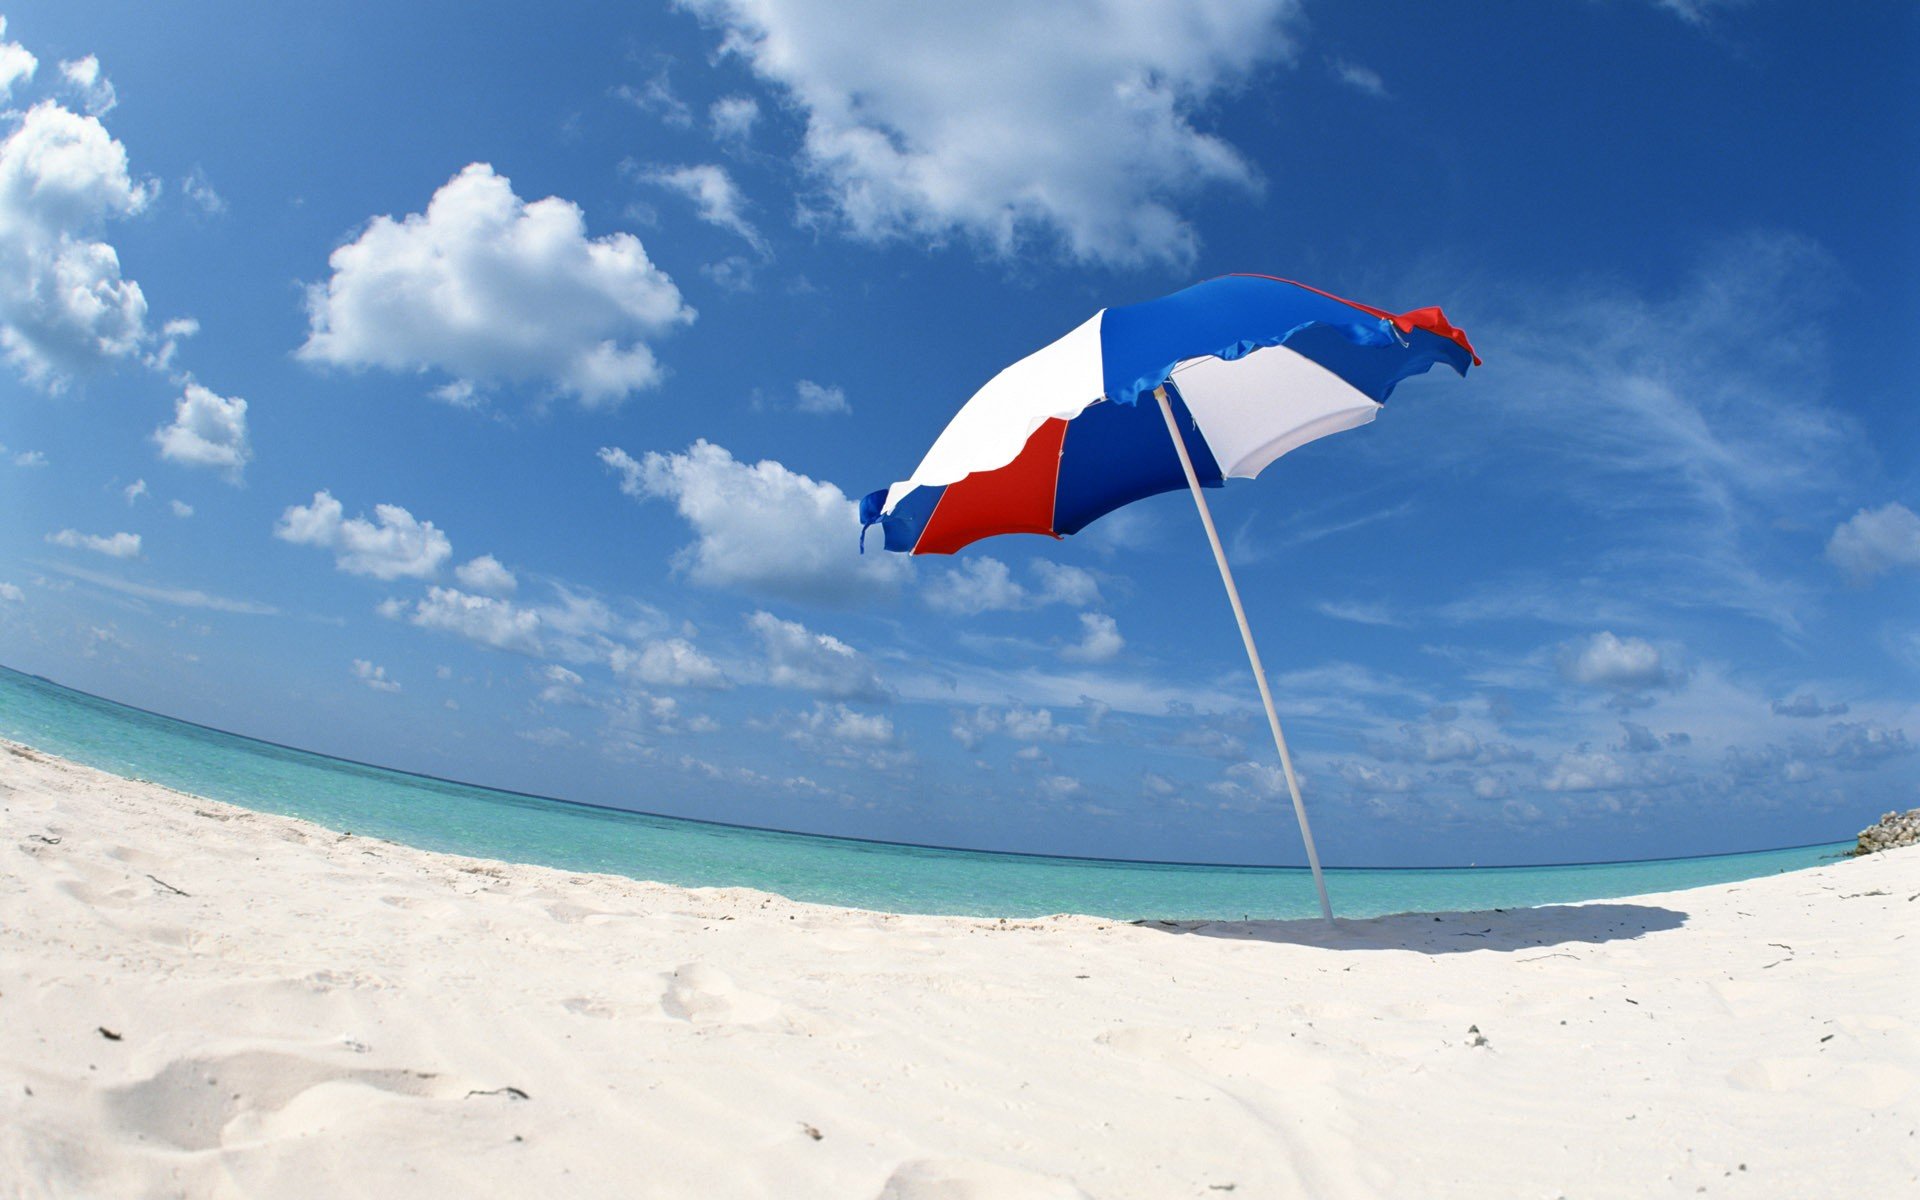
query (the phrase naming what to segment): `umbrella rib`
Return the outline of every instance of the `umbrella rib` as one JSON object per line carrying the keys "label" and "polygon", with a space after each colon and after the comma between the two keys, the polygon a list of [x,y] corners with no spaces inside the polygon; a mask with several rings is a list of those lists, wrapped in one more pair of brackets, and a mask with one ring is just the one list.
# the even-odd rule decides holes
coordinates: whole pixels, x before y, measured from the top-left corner
{"label": "umbrella rib", "polygon": [[1235,617],[1261,697],[1302,836],[1324,919],[1331,923],[1333,916],[1316,847],[1265,672],[1226,557],[1182,434],[1163,385],[1154,391],[1199,513]]}

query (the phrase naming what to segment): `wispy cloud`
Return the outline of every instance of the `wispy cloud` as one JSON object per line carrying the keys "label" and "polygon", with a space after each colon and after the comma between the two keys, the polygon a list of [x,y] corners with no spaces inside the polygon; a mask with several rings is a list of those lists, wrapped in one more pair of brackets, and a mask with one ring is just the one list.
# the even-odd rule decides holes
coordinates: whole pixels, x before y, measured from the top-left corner
{"label": "wispy cloud", "polygon": [[275,615],[280,611],[272,605],[248,600],[229,598],[190,588],[175,588],[143,584],[64,563],[50,562],[43,565],[48,569],[106,590],[129,596],[176,606],[248,615]]}

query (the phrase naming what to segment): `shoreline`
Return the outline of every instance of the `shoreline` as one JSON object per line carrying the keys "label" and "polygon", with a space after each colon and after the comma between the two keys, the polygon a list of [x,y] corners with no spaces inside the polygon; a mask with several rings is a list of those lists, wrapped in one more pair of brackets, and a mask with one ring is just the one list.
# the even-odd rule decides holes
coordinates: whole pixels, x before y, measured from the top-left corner
{"label": "shoreline", "polygon": [[[47,677],[0,664],[0,670],[87,700],[163,722],[320,761],[519,800],[530,800],[616,816],[681,823],[743,833],[969,856],[1131,868],[1158,868],[1307,874],[1307,864],[1254,863],[1137,859],[900,841],[751,824],[640,809],[480,783],[323,752],[178,717],[73,687]],[[1701,861],[1852,845],[1852,835],[1843,838],[1788,845],[1641,858],[1519,863],[1480,863],[1403,866],[1359,865],[1323,865],[1326,873],[1408,871],[1413,872],[1518,871],[1630,866]],[[0,745],[15,744],[55,757],[65,756],[0,735]]]}
{"label": "shoreline", "polygon": [[1370,1195],[1853,1194],[1896,1192],[1920,1179],[1920,932],[1920,847],[1688,891],[1498,912],[1296,921],[1143,923],[1079,916],[1008,919],[900,915],[803,903],[744,888],[687,888],[418,850],[127,780],[40,752],[0,753],[0,1098],[0,1195],[411,1193],[456,1185],[481,1196],[541,1190],[587,1195],[972,1197]]}

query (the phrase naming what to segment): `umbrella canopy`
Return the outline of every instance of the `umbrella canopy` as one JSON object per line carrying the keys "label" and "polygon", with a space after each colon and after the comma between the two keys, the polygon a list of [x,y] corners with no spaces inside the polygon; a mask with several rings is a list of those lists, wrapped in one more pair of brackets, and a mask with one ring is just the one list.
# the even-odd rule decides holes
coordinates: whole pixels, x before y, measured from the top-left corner
{"label": "umbrella canopy", "polygon": [[1253,478],[1277,458],[1300,445],[1371,421],[1399,382],[1442,362],[1463,374],[1479,361],[1466,337],[1435,307],[1393,314],[1275,277],[1244,274],[1219,277],[1145,303],[1102,310],[1070,333],[1000,372],[962,407],[909,478],[863,498],[862,529],[880,524],[887,549],[918,554],[951,553],[981,538],[1003,533],[1072,534],[1126,503],[1186,486],[1185,474],[1159,414],[1138,400],[1163,386],[1202,486],[1219,486],[1228,478]]}
{"label": "umbrella canopy", "polygon": [[1370,422],[1399,382],[1443,362],[1463,375],[1479,361],[1466,337],[1437,307],[1393,314],[1272,276],[1230,274],[1145,303],[1101,311],[1064,337],[1010,366],[983,386],[954,417],[910,478],[861,500],[862,550],[867,527],[882,525],[887,550],[947,554],[993,534],[1024,532],[1061,537],[1136,499],[1189,487],[1231,606],[1272,733],[1325,919],[1334,916],[1307,815],[1265,670],[1203,491],[1231,477],[1253,478],[1285,452],[1327,435]]}

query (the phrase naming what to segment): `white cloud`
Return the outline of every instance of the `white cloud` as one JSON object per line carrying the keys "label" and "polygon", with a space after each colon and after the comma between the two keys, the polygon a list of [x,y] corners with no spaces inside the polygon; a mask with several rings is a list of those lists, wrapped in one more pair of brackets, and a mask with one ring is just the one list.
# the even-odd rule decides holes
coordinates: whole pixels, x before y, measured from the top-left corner
{"label": "white cloud", "polygon": [[860,712],[843,703],[817,702],[811,712],[798,716],[797,729],[807,735],[843,743],[871,745],[889,745],[896,739],[894,725],[886,715]]}
{"label": "white cloud", "polygon": [[647,642],[636,651],[618,646],[612,653],[611,662],[615,671],[653,686],[672,687],[724,688],[731,684],[720,666],[685,639],[669,638]]}
{"label": "white cloud", "polygon": [[[1620,620],[1597,612],[1716,608],[1757,618],[1794,633],[1818,597],[1802,578],[1771,561],[1783,524],[1797,522],[1859,479],[1867,444],[1855,419],[1829,401],[1830,360],[1819,315],[1840,294],[1839,272],[1827,251],[1800,236],[1760,232],[1721,240],[1664,293],[1504,286],[1497,292],[1461,283],[1460,305],[1490,314],[1475,321],[1488,343],[1502,346],[1501,368],[1472,383],[1484,417],[1472,439],[1460,439],[1439,409],[1402,411],[1409,469],[1452,470],[1465,461],[1501,464],[1495,487],[1514,490],[1514,503],[1548,502],[1585,510],[1589,521],[1549,573],[1519,571],[1487,582],[1480,617],[1499,616],[1500,598],[1519,594],[1555,619]],[[1746,337],[1754,313],[1786,294],[1796,295],[1807,318],[1758,343]],[[1578,404],[1579,422],[1567,422],[1568,405]]]}
{"label": "white cloud", "polygon": [[802,157],[837,220],[860,240],[969,238],[1004,257],[1035,240],[1056,244],[1074,260],[1120,264],[1191,261],[1199,239],[1173,202],[1218,183],[1249,192],[1259,186],[1255,170],[1234,147],[1194,126],[1194,114],[1215,97],[1250,79],[1259,68],[1291,57],[1289,30],[1300,17],[1295,0],[1231,0],[1143,7],[1120,0],[1094,0],[1072,5],[1031,5],[1012,0],[957,6],[848,2],[823,21],[815,7],[795,0],[685,0],[688,7],[725,31],[725,48],[785,93],[807,120]]}
{"label": "white cloud", "polygon": [[1633,637],[1621,638],[1609,631],[1562,646],[1560,653],[1560,671],[1571,682],[1621,693],[1639,693],[1653,688],[1672,687],[1680,681],[1682,673],[1666,652],[1643,639]]}
{"label": "white cloud", "polygon": [[1027,591],[1012,578],[1010,568],[1002,561],[985,555],[967,559],[929,580],[921,590],[921,599],[932,609],[957,615],[973,615],[988,611],[1012,610],[1024,607],[1028,599]]}
{"label": "white cloud", "polygon": [[[18,43],[0,40],[0,104],[8,101],[15,86],[31,80],[37,69],[38,59]],[[0,15],[0,39],[4,39],[6,31],[6,18]]]}
{"label": "white cloud", "polygon": [[1551,767],[1541,781],[1541,787],[1550,792],[1587,792],[1619,787],[1628,783],[1628,773],[1625,766],[1608,754],[1597,752],[1579,752],[1562,755]]}
{"label": "white cloud", "polygon": [[1078,616],[1084,632],[1081,641],[1063,648],[1060,655],[1070,660],[1089,663],[1108,662],[1117,657],[1125,645],[1125,640],[1119,632],[1114,618],[1106,614],[1082,613]]}
{"label": "white cloud", "polygon": [[[15,602],[23,602],[24,594],[18,586],[8,582],[0,582],[0,601]],[[0,56],[0,66],[4,66],[4,58]]]}
{"label": "white cloud", "polygon": [[189,383],[178,401],[174,422],[156,429],[153,436],[162,458],[185,465],[220,468],[237,482],[251,455],[247,426],[247,401],[239,397],[222,397],[201,385]]}
{"label": "white cloud", "polygon": [[81,106],[90,116],[103,116],[117,105],[116,90],[102,71],[96,55],[88,54],[79,59],[63,61],[58,65],[64,82],[79,97]]}
{"label": "white cloud", "polygon": [[856,505],[835,485],[797,473],[772,459],[750,464],[735,460],[727,450],[702,439],[682,454],[650,452],[639,461],[616,447],[601,448],[598,458],[619,476],[621,490],[631,497],[668,499],[695,530],[697,541],[678,552],[675,565],[697,584],[814,603],[840,604],[871,598],[876,589],[890,589],[911,570],[903,556],[883,553],[858,554],[859,528]]}
{"label": "white cloud", "polygon": [[1334,600],[1315,603],[1316,611],[1330,618],[1366,625],[1392,627],[1406,624],[1387,605],[1376,601]]}
{"label": "white cloud", "polygon": [[170,372],[181,343],[197,334],[200,330],[199,321],[190,317],[170,319],[162,324],[160,345],[145,356],[144,361],[150,368],[162,372]]}
{"label": "white cloud", "polygon": [[888,694],[871,662],[857,650],[832,635],[816,632],[797,622],[784,620],[762,610],[748,616],[747,627],[761,642],[766,682],[772,686],[793,689],[835,698],[883,700]]}
{"label": "white cloud", "polygon": [[1900,567],[1920,567],[1920,517],[1900,503],[1891,502],[1875,510],[1862,509],[1835,529],[1826,547],[1826,557],[1857,583],[1864,583],[1879,574]]}
{"label": "white cloud", "polygon": [[742,143],[748,140],[761,114],[760,106],[753,98],[742,95],[729,95],[714,102],[709,109],[710,126],[716,141]]}
{"label": "white cloud", "polygon": [[436,192],[423,214],[373,217],[359,237],[332,252],[331,277],[307,290],[310,334],[298,353],[304,360],[342,367],[445,371],[459,382],[540,381],[590,407],[610,407],[659,382],[663,374],[647,341],[695,318],[674,284],[648,257],[639,240],[624,232],[589,240],[580,208],[558,196],[525,203],[488,164],[474,162]]}
{"label": "white cloud", "polygon": [[[532,655],[541,654],[543,647],[541,636],[542,621],[539,614],[499,598],[467,594],[452,588],[436,586],[429,588],[427,595],[416,603],[408,620],[416,626],[448,633],[494,648]],[[405,614],[405,604],[392,606],[388,614],[395,617]]]}
{"label": "white cloud", "polygon": [[756,260],[744,255],[730,255],[716,262],[703,264],[699,270],[723,290],[742,293],[753,292],[755,285]]}
{"label": "white cloud", "polygon": [[700,220],[737,235],[762,254],[769,252],[762,234],[743,216],[747,201],[726,170],[717,164],[697,164],[671,168],[655,168],[642,173],[645,180],[673,191],[692,201]]}
{"label": "white cloud", "polygon": [[361,517],[345,518],[343,506],[325,490],[316,493],[310,505],[287,507],[275,529],[275,536],[290,543],[317,546],[333,551],[338,569],[387,581],[403,577],[424,578],[432,576],[451,554],[451,544],[444,534],[430,522],[417,521],[407,509],[389,504],[376,505],[374,522]]}
{"label": "white cloud", "polygon": [[178,518],[189,518],[193,516],[195,511],[192,505],[178,499],[174,499],[169,502],[172,513]]}
{"label": "white cloud", "polygon": [[1744,7],[1751,0],[1654,0],[1655,6],[1670,13],[1685,23],[1697,27],[1703,27],[1709,24],[1717,10]]}
{"label": "white cloud", "polygon": [[109,360],[133,357],[147,338],[145,298],[137,282],[123,279],[115,247],[92,236],[106,220],[136,215],[149,204],[154,190],[130,179],[125,149],[95,117],[78,114],[47,100],[23,114],[0,148],[0,346],[26,381],[53,393],[62,390],[73,377]]}
{"label": "white cloud", "polygon": [[547,704],[585,704],[587,700],[577,690],[585,681],[577,672],[556,664],[549,664],[540,671],[538,677],[545,681],[546,685],[539,694],[539,702]]}
{"label": "white cloud", "polygon": [[234,599],[212,594],[196,589],[146,585],[70,565],[57,563],[50,566],[52,570],[114,592],[176,606],[247,615],[275,615],[279,610],[273,606],[248,600]]}
{"label": "white cloud", "polygon": [[48,460],[44,452],[37,450],[30,450],[16,453],[11,460],[14,466],[22,468],[34,468],[43,467],[48,464]]}
{"label": "white cloud", "polygon": [[386,669],[364,659],[354,659],[352,663],[353,677],[373,690],[391,693],[396,693],[402,690],[398,682],[388,677]]}
{"label": "white cloud", "polygon": [[1066,740],[1072,732],[1069,726],[1056,722],[1052,710],[1015,705],[1002,709],[981,706],[969,712],[957,714],[950,730],[953,737],[969,750],[977,749],[989,736],[1000,734],[1017,741],[1030,742],[1057,742]]}
{"label": "white cloud", "polygon": [[1069,776],[1057,774],[1043,777],[1036,782],[1036,790],[1043,799],[1054,801],[1068,800],[1085,792],[1085,786],[1079,779]]}
{"label": "white cloud", "polygon": [[960,564],[931,579],[921,590],[922,600],[934,610],[959,615],[974,615],[988,611],[1006,611],[1035,608],[1055,603],[1071,606],[1083,606],[1100,602],[1099,586],[1090,571],[1036,558],[1028,565],[1040,583],[1031,589],[1014,580],[1005,562],[983,555],[962,560]]}
{"label": "white cloud", "polygon": [[180,182],[182,194],[204,214],[208,216],[218,215],[226,211],[227,205],[225,200],[215,189],[203,168],[196,166]]}
{"label": "white cloud", "polygon": [[805,378],[797,382],[795,408],[799,412],[812,415],[851,415],[852,410],[841,387],[833,385],[821,385]]}
{"label": "white cloud", "polygon": [[639,86],[621,85],[613,89],[614,95],[643,111],[657,114],[663,122],[676,128],[689,129],[693,123],[693,115],[690,107],[673,92],[667,68],[663,65],[653,77]]}
{"label": "white cloud", "polygon": [[492,555],[480,556],[456,567],[454,573],[457,580],[463,587],[476,592],[503,594],[513,592],[518,586],[517,578]]}
{"label": "white cloud", "polygon": [[1825,751],[1826,756],[1845,768],[1863,768],[1884,759],[1913,753],[1914,747],[1906,732],[1902,729],[1869,722],[1836,722],[1829,727]]}
{"label": "white cloud", "polygon": [[82,534],[72,528],[46,534],[45,540],[51,544],[69,548],[90,550],[113,558],[132,558],[140,553],[142,541],[140,534],[120,532],[105,536]]}
{"label": "white cloud", "polygon": [[1365,66],[1337,58],[1330,61],[1329,65],[1338,79],[1344,84],[1372,97],[1384,99],[1390,95],[1379,72]]}
{"label": "white cloud", "polygon": [[131,505],[148,494],[148,488],[144,478],[135,481],[122,489],[122,494],[127,503]]}

